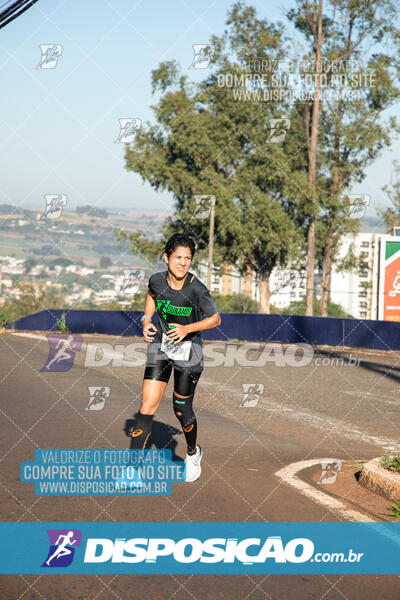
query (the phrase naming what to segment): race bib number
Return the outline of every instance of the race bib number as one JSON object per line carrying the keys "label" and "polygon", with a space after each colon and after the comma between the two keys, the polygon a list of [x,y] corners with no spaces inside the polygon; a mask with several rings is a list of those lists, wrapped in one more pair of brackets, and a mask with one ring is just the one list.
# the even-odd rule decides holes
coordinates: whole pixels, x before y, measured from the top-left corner
{"label": "race bib number", "polygon": [[171,359],[185,361],[189,360],[190,351],[191,347],[191,341],[183,341],[176,343],[168,338],[168,336],[163,332],[162,337],[161,350]]}

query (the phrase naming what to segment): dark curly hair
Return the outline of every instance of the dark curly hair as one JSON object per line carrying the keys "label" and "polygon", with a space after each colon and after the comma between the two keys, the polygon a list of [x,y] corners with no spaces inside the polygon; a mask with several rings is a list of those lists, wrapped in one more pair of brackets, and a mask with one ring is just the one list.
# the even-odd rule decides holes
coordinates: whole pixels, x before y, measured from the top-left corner
{"label": "dark curly hair", "polygon": [[190,249],[192,258],[193,258],[195,251],[195,243],[193,239],[189,236],[183,233],[175,233],[170,237],[166,243],[164,251],[169,258],[176,248],[180,246]]}

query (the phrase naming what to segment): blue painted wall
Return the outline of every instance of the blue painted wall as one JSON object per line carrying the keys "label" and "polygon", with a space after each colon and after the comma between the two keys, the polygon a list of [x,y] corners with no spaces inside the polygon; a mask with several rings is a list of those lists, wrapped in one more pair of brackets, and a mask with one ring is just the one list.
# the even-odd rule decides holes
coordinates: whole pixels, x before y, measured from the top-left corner
{"label": "blue painted wall", "polygon": [[[252,341],[291,343],[303,343],[334,346],[340,345],[385,350],[400,350],[400,323],[382,321],[285,315],[239,314],[225,313],[221,315],[222,323],[217,329],[202,333],[205,340],[223,340],[234,339]],[[20,319],[5,327],[20,330],[58,331],[57,322],[65,311],[67,326],[72,333],[94,333],[124,336],[142,336],[142,328],[140,318],[144,312],[134,311],[119,311],[73,310],[49,309]],[[157,316],[153,321],[157,323]]]}

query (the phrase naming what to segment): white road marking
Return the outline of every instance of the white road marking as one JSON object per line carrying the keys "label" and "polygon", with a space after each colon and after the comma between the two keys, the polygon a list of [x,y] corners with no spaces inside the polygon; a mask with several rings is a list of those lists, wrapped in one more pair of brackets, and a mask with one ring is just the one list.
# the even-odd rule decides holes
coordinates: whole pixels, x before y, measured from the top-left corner
{"label": "white road marking", "polygon": [[[400,451],[400,445],[399,441],[381,436],[372,435],[365,431],[363,431],[351,424],[327,415],[320,416],[320,414],[310,411],[304,408],[291,407],[283,405],[268,398],[261,398],[257,408],[276,414],[284,416],[285,418],[306,423],[308,427],[313,427],[355,441],[372,444],[388,451]],[[224,384],[218,387],[218,391],[228,391],[237,396],[238,392],[237,387],[228,384]],[[215,387],[215,381],[207,381],[205,377],[202,382],[202,385]]]}
{"label": "white road marking", "polygon": [[397,451],[400,450],[400,445],[398,441],[389,438],[372,435],[340,420],[326,415],[322,417],[313,412],[285,406],[266,399],[266,411],[284,415],[285,417],[304,422],[311,426],[317,427],[325,431],[353,440],[357,439],[362,442],[370,443],[391,451],[393,450]]}
{"label": "white road marking", "polygon": [[45,336],[33,334],[25,333],[19,333],[13,332],[12,335],[29,338],[32,339],[38,339],[43,341],[47,341],[47,339]]}
{"label": "white road marking", "polygon": [[[400,451],[400,444],[397,440],[393,440],[382,436],[371,435],[350,424],[326,415],[321,416],[306,409],[299,410],[298,408],[285,406],[267,398],[263,398],[259,404],[258,407],[270,412],[283,416],[292,420],[303,422],[309,426],[323,430],[345,438],[375,445],[387,451]],[[12,333],[14,335],[47,341],[46,337],[39,335],[27,333]],[[228,390],[237,396],[237,387],[227,384],[218,387],[219,390]],[[207,381],[204,376],[201,383],[215,388],[215,381]],[[81,349],[85,351],[87,344],[83,343]],[[108,357],[108,352],[106,348],[105,351],[104,357]]]}
{"label": "white road marking", "polygon": [[400,406],[400,402],[397,396],[397,400],[395,394],[390,398],[387,396],[383,396],[380,394],[378,395],[375,391],[374,393],[354,390],[346,390],[342,393],[360,398],[372,398],[376,402],[381,402],[397,406]]}
{"label": "white road marking", "polygon": [[332,462],[337,462],[338,458],[319,458],[292,463],[276,472],[275,475],[281,479],[286,483],[297,489],[301,493],[316,502],[325,506],[337,514],[350,521],[365,522],[377,522],[360,512],[349,508],[341,501],[334,498],[315,488],[309,484],[301,480],[297,475],[298,472],[308,467],[319,464],[323,461]]}

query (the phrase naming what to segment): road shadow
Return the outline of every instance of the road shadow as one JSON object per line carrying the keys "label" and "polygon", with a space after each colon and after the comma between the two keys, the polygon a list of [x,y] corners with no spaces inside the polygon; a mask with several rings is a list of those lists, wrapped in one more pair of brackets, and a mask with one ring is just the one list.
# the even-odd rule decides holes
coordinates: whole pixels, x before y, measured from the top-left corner
{"label": "road shadow", "polygon": [[[332,358],[343,359],[343,364],[357,368],[363,368],[389,378],[397,383],[400,383],[400,367],[398,366],[384,364],[367,361],[361,358],[359,364],[350,363],[349,359],[350,357],[345,356],[341,353],[333,351],[326,351],[319,348],[315,353],[322,356]],[[350,356],[353,353],[349,352]],[[357,354],[355,350],[354,355]]]}

